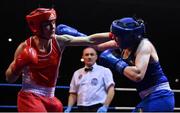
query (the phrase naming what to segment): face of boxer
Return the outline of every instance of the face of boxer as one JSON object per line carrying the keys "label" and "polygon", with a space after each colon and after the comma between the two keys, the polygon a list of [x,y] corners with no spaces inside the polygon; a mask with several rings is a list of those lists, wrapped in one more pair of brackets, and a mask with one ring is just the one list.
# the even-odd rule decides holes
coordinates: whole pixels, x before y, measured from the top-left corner
{"label": "face of boxer", "polygon": [[43,22],[41,27],[42,29],[42,33],[41,38],[49,40],[47,39],[49,39],[53,38],[55,35],[55,26],[56,28],[55,20],[51,20],[49,21]]}
{"label": "face of boxer", "polygon": [[85,65],[89,67],[90,67],[95,63],[97,59],[97,55],[96,51],[92,48],[86,48],[83,52],[83,56],[82,57],[84,60]]}

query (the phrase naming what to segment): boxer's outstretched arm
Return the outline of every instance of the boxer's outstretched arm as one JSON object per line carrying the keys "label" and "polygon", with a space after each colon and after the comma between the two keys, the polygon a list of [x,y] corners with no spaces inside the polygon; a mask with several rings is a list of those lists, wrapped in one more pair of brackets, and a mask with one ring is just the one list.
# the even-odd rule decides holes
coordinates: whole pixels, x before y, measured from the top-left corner
{"label": "boxer's outstretched arm", "polygon": [[111,40],[97,45],[92,46],[98,51],[103,51],[107,49],[115,49],[119,48],[119,47],[115,40]]}
{"label": "boxer's outstretched arm", "polygon": [[56,37],[59,43],[62,43],[66,46],[90,46],[95,45],[106,42],[112,40],[111,36],[110,38],[110,33],[108,32],[104,33],[98,33],[83,37],[76,37],[68,35],[57,35]]}

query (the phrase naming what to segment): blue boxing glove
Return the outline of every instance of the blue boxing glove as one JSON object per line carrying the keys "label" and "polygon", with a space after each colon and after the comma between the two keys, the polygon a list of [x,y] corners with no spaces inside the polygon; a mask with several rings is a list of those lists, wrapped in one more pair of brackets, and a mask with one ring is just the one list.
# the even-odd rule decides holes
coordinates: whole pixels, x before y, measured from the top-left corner
{"label": "blue boxing glove", "polygon": [[121,74],[123,74],[124,69],[129,65],[121,58],[118,58],[113,55],[112,52],[114,50],[110,49],[108,49],[104,51],[100,54],[99,58],[100,64],[104,66],[109,68],[114,69]]}
{"label": "blue boxing glove", "polygon": [[99,59],[100,62],[99,63],[104,66],[109,68],[114,69],[115,65],[119,60],[120,59],[116,58],[113,54],[112,55],[113,49],[109,49],[104,51],[100,54]]}
{"label": "blue boxing glove", "polygon": [[103,105],[103,106],[98,109],[97,112],[98,113],[106,113],[108,109],[108,106]]}
{"label": "blue boxing glove", "polygon": [[70,112],[72,108],[73,107],[69,106],[65,109],[64,113],[70,113]]}
{"label": "blue boxing glove", "polygon": [[78,30],[76,30],[76,29],[71,27],[64,24],[61,24],[57,26],[56,29],[56,33],[57,35],[61,35],[66,34],[74,36],[88,36],[82,33],[78,32]]}

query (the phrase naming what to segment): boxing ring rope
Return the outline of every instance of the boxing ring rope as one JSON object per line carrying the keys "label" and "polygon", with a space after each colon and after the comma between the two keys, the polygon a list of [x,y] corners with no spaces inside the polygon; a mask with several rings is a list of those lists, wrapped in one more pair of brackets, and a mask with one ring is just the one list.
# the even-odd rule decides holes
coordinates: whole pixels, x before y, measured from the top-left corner
{"label": "boxing ring rope", "polygon": [[[136,89],[134,88],[115,88],[116,91],[136,91]],[[176,89],[172,89],[173,92],[178,93],[180,92],[180,90]]]}
{"label": "boxing ring rope", "polygon": [[[23,85],[21,84],[12,84],[4,83],[0,83],[0,87],[20,87]],[[132,110],[136,107],[109,107],[109,109],[120,110]],[[115,88],[115,91],[136,91],[136,89],[134,88]],[[17,108],[17,106],[9,105],[0,105],[0,109],[3,108]],[[57,89],[69,89],[69,86],[56,86]],[[180,90],[176,89],[172,89],[173,92],[176,93],[180,93]],[[175,107],[174,110],[178,110],[179,112],[180,108],[180,107]],[[67,106],[64,106],[64,108],[67,108]],[[78,107],[74,107],[72,108],[76,108]]]}

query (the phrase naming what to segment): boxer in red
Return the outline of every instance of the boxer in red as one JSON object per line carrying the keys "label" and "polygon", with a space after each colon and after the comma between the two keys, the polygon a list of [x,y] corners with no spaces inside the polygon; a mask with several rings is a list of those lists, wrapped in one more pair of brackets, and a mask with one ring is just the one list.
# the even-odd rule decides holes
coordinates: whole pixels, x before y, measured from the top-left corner
{"label": "boxer in red", "polygon": [[54,9],[42,8],[37,8],[25,17],[31,30],[33,34],[26,40],[21,43],[16,50],[14,55],[14,59],[6,71],[6,78],[8,82],[13,83],[22,75],[22,88],[18,94],[17,104],[19,112],[63,112],[63,106],[61,101],[54,96],[56,83],[57,82],[57,78],[59,74],[59,68],[63,51],[66,46],[88,46],[98,44],[110,40],[109,35],[111,33],[99,33],[88,36],[82,37],[78,37],[67,35],[55,35],[56,23],[56,12]]}

